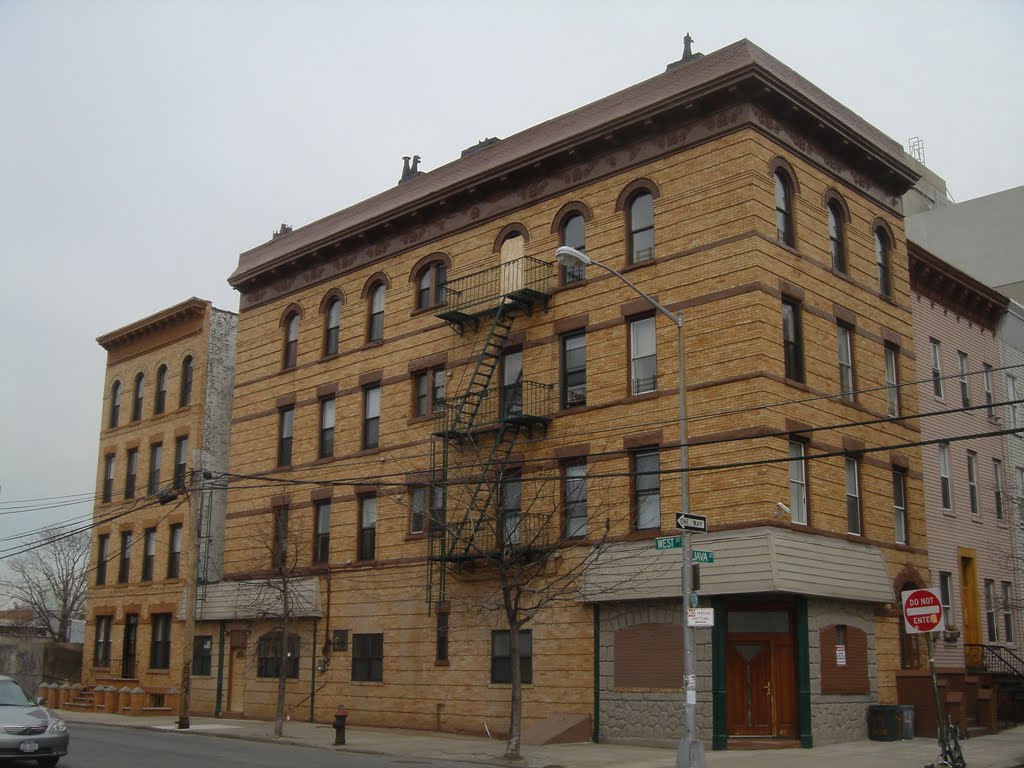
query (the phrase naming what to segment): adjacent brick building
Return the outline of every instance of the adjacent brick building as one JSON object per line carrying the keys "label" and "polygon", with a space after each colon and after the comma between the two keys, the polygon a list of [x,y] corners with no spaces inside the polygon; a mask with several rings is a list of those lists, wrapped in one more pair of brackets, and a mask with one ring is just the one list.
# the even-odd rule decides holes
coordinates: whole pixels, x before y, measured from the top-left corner
{"label": "adjacent brick building", "polygon": [[[673,531],[679,502],[675,331],[625,285],[596,267],[566,271],[552,260],[556,246],[570,244],[624,274],[671,310],[685,312],[691,508],[708,518],[710,532],[696,544],[717,554],[701,573],[700,601],[715,608],[715,628],[698,631],[698,708],[701,737],[719,747],[758,736],[807,746],[863,736],[866,705],[895,702],[901,646],[896,594],[929,580],[918,425],[889,417],[893,395],[908,413],[916,410],[914,342],[911,294],[900,198],[916,179],[897,144],[758,47],[744,40],[707,56],[684,59],[659,76],[506,139],[484,141],[429,174],[410,170],[395,188],[243,253],[230,281],[241,293],[223,584],[209,587],[196,632],[212,644],[209,680],[195,680],[195,708],[267,718],[273,713],[280,643],[288,643],[288,711],[325,721],[344,702],[354,723],[500,732],[507,722],[509,651],[501,617],[484,609],[496,582],[471,552],[520,547],[527,534],[560,543],[561,569],[569,570],[598,546],[607,554],[587,571],[575,600],[537,614],[521,648],[526,726],[560,712],[592,718],[599,739],[674,743],[682,729],[679,554],[653,549],[654,538]],[[280,634],[282,562],[295,599],[287,638]]]}
{"label": "adjacent brick building", "polygon": [[191,554],[197,553],[196,533],[202,533],[197,558],[202,579],[221,579],[226,489],[202,484],[203,471],[222,475],[228,468],[237,314],[216,309],[209,301],[193,298],[96,339],[107,353],[90,570],[88,574],[86,645],[82,683],[145,691],[142,706],[159,710],[167,707],[181,685],[187,602],[194,594],[185,589]]}

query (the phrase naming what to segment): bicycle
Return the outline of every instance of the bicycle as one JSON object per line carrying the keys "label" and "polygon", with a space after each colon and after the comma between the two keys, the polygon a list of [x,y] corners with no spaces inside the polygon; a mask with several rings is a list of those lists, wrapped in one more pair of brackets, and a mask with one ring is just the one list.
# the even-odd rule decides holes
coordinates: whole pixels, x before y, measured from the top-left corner
{"label": "bicycle", "polygon": [[954,723],[947,714],[947,724],[940,729],[939,737],[940,755],[939,760],[929,764],[924,768],[966,768],[966,763],[961,750],[961,733],[958,723]]}

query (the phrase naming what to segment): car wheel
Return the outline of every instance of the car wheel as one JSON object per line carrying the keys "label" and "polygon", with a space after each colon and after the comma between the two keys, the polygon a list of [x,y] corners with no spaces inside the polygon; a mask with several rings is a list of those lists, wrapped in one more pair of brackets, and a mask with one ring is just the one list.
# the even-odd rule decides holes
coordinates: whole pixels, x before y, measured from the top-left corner
{"label": "car wheel", "polygon": [[55,768],[59,762],[60,756],[52,756],[51,757],[41,758],[37,760],[38,768]]}

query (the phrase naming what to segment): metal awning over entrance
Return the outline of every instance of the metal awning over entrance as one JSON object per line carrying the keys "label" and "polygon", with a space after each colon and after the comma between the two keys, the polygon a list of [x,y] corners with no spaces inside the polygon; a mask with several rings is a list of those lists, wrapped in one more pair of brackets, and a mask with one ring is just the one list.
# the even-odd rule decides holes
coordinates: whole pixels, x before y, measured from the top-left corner
{"label": "metal awning over entrance", "polygon": [[[200,621],[246,619],[262,619],[280,616],[283,609],[283,596],[280,581],[269,580],[223,581],[207,585],[205,598],[196,607],[196,618]],[[290,614],[294,617],[322,617],[319,581],[317,577],[288,579]]]}
{"label": "metal awning over entrance", "polygon": [[[714,552],[714,563],[701,566],[699,594],[703,597],[759,593],[786,593],[863,602],[884,603],[895,601],[895,596],[880,548],[814,534],[772,527],[758,527],[710,534],[692,535],[692,549]],[[681,577],[682,549],[656,549],[653,540],[610,544],[583,576],[583,601],[594,603],[682,597]]]}

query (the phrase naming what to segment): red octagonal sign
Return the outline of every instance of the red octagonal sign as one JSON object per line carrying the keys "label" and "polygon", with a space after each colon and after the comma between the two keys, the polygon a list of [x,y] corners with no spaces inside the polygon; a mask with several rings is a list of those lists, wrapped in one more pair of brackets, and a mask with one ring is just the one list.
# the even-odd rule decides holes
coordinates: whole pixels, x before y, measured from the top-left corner
{"label": "red octagonal sign", "polygon": [[942,605],[938,589],[915,589],[902,592],[903,613],[905,622],[905,628],[908,633],[927,633],[939,629],[942,623]]}

